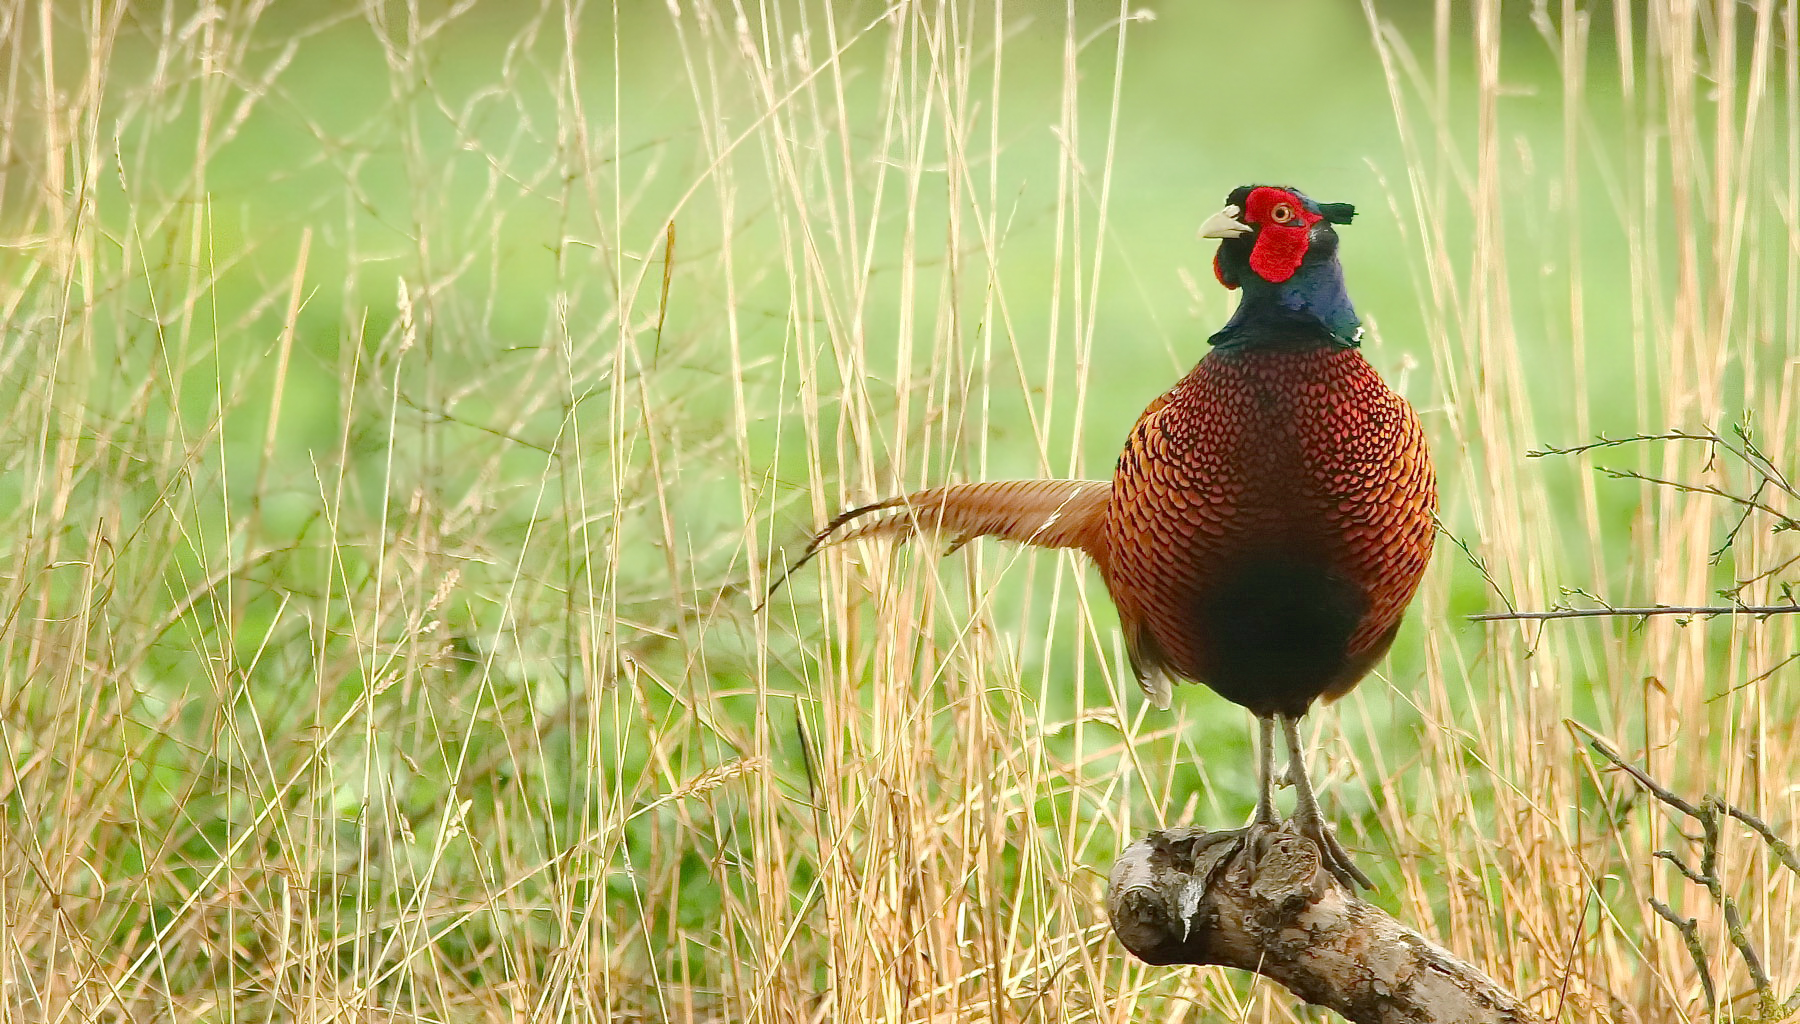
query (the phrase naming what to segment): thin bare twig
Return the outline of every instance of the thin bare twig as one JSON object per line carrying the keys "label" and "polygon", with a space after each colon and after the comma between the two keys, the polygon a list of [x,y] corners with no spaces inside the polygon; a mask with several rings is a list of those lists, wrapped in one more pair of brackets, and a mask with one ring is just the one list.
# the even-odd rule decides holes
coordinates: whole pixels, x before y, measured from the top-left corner
{"label": "thin bare twig", "polygon": [[[1548,446],[1527,452],[1529,458],[1579,455],[1590,451],[1658,441],[1698,441],[1724,450],[1735,456],[1760,477],[1792,498],[1800,498],[1800,491],[1754,441],[1750,429],[1743,424],[1734,424],[1732,430],[1737,439],[1736,444],[1714,431],[1695,432],[1676,430],[1658,434],[1643,434],[1620,438],[1608,438],[1603,435],[1595,442],[1567,447]],[[1666,481],[1650,480],[1657,483],[1670,483]],[[1728,498],[1736,497],[1725,493]]]}
{"label": "thin bare twig", "polygon": [[1706,1000],[1709,1017],[1717,1017],[1717,1000],[1716,987],[1707,964],[1707,954],[1698,934],[1697,918],[1680,916],[1668,905],[1652,897],[1647,900],[1654,912],[1675,926],[1680,933],[1701,980]]}
{"label": "thin bare twig", "polygon": [[1554,609],[1542,611],[1514,611],[1476,614],[1468,616],[1469,621],[1501,621],[1518,620],[1537,621],[1580,618],[1653,616],[1666,615],[1706,617],[1722,615],[1749,616],[1764,616],[1800,613],[1800,604],[1774,605],[1655,606],[1581,609]]}

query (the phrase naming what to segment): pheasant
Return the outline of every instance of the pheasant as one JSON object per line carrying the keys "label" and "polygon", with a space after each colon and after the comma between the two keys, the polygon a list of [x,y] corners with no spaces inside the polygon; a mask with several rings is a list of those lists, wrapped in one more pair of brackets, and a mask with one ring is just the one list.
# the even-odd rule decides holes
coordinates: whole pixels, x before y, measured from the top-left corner
{"label": "pheasant", "polygon": [[1280,724],[1290,760],[1284,780],[1297,790],[1290,828],[1318,844],[1324,866],[1347,887],[1371,884],[1325,825],[1309,775],[1298,723],[1316,701],[1336,699],[1351,690],[1387,651],[1427,565],[1434,539],[1435,479],[1419,419],[1360,353],[1363,329],[1345,288],[1334,226],[1350,224],[1355,211],[1349,204],[1318,204],[1291,186],[1238,187],[1199,233],[1220,242],[1212,265],[1222,286],[1243,291],[1236,313],[1210,339],[1211,350],[1171,390],[1152,401],[1131,430],[1111,481],[1047,479],[969,483],[932,488],[848,510],[825,524],[790,570],[797,569],[828,545],[859,538],[906,538],[922,531],[949,535],[955,547],[981,536],[1088,554],[1114,600],[1133,673],[1156,706],[1168,708],[1172,682],[1197,681],[1252,712],[1259,724],[1258,799],[1247,827],[1211,835],[1240,845],[1274,826],[1274,729]]}

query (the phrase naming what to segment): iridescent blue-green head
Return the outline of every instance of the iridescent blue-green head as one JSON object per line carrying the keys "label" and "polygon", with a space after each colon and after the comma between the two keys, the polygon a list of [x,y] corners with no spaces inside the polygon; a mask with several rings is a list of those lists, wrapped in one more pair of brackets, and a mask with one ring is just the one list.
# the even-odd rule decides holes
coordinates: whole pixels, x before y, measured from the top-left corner
{"label": "iridescent blue-green head", "polygon": [[1217,346],[1288,343],[1301,345],[1312,339],[1351,348],[1362,341],[1361,323],[1345,290],[1334,225],[1350,223],[1356,211],[1350,204],[1318,204],[1294,187],[1250,184],[1231,191],[1225,207],[1202,224],[1199,236],[1221,240],[1214,258],[1214,273],[1226,288],[1243,290],[1242,302],[1228,324],[1210,340]]}

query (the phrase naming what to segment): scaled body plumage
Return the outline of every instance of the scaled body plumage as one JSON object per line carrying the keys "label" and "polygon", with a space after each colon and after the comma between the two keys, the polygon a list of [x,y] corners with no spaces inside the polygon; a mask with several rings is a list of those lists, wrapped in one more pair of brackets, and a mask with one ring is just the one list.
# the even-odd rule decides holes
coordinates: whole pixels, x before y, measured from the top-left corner
{"label": "scaled body plumage", "polygon": [[1314,699],[1346,693],[1386,650],[1428,560],[1432,538],[1433,478],[1417,418],[1355,348],[1308,346],[1288,348],[1216,349],[1140,418],[1119,461],[1096,559],[1116,603],[1140,680],[1164,704],[1168,678],[1198,680],[1259,715],[1303,715]]}

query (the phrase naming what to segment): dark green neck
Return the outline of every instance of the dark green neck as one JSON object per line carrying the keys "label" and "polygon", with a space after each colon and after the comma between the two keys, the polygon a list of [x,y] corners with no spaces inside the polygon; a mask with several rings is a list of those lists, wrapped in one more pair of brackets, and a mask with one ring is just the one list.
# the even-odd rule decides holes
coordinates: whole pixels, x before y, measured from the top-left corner
{"label": "dark green neck", "polygon": [[1364,332],[1345,287],[1341,265],[1334,255],[1316,263],[1305,264],[1285,282],[1271,283],[1247,269],[1237,277],[1242,285],[1242,300],[1228,323],[1210,338],[1210,344],[1220,347],[1281,346],[1320,344],[1342,347],[1359,347]]}

